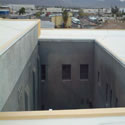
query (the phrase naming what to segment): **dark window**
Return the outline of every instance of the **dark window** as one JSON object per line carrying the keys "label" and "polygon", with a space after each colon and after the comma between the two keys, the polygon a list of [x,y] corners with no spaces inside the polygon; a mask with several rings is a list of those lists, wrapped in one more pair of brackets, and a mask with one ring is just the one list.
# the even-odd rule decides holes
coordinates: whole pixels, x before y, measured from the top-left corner
{"label": "dark window", "polygon": [[71,80],[71,65],[67,64],[63,64],[62,67],[62,79],[65,80]]}
{"label": "dark window", "polygon": [[100,72],[98,72],[98,83],[100,80]]}
{"label": "dark window", "polygon": [[80,64],[80,79],[88,79],[88,64]]}
{"label": "dark window", "polygon": [[25,93],[25,111],[28,111],[28,96],[26,92]]}
{"label": "dark window", "polygon": [[40,92],[39,87],[40,89],[40,83],[39,85],[40,81],[39,83],[40,79],[40,60],[38,56],[37,61],[37,69],[38,77],[37,75],[38,80],[37,84],[38,82],[37,87],[38,88],[37,95],[37,103],[39,106],[40,103],[40,99],[39,101],[40,95],[39,90]]}
{"label": "dark window", "polygon": [[35,101],[36,97],[35,99],[36,95],[36,90],[35,92],[36,87],[35,86],[36,82],[34,81],[36,81],[35,76],[35,72],[33,70],[33,89],[32,87],[33,93],[33,109],[35,109],[36,102]]}
{"label": "dark window", "polygon": [[93,105],[89,98],[87,98],[87,103],[89,107],[89,108],[93,108]]}
{"label": "dark window", "polygon": [[84,99],[81,99],[81,103],[83,106],[84,102]]}
{"label": "dark window", "polygon": [[45,108],[44,104],[43,106],[42,104],[42,110],[46,109]]}
{"label": "dark window", "polygon": [[115,101],[115,107],[118,107],[118,98],[116,98]]}
{"label": "dark window", "polygon": [[46,80],[46,65],[41,65],[41,80]]}
{"label": "dark window", "polygon": [[106,84],[106,102],[108,102],[108,84]]}
{"label": "dark window", "polygon": [[110,90],[110,107],[112,107],[112,90]]}

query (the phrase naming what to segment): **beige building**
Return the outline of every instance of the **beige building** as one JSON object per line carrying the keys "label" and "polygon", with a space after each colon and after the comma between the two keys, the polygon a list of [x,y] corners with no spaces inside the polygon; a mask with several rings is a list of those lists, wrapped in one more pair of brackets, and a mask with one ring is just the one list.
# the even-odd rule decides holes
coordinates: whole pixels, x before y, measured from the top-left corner
{"label": "beige building", "polygon": [[[59,15],[60,16],[52,16],[51,19],[51,23],[52,21],[55,25],[55,27],[60,28],[62,26],[63,26],[64,23],[63,18],[63,17]],[[66,27],[69,28],[71,27],[72,23],[71,17],[69,15],[66,25]]]}
{"label": "beige building", "polygon": [[55,13],[62,13],[63,9],[62,11],[62,8],[46,8],[46,12]]}

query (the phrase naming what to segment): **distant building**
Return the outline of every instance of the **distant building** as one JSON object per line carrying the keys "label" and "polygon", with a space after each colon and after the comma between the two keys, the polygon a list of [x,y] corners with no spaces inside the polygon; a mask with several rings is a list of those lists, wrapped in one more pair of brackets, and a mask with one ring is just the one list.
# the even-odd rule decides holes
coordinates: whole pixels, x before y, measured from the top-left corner
{"label": "distant building", "polygon": [[87,8],[83,9],[84,14],[85,13],[87,13],[92,14],[90,13],[94,14],[97,14],[98,13],[98,9],[94,8]]}
{"label": "distant building", "polygon": [[110,17],[104,16],[106,17],[101,17],[98,19],[103,21],[101,22],[111,21],[115,20],[115,17]]}
{"label": "distant building", "polygon": [[125,14],[125,8],[119,8],[120,12],[124,12]]}
{"label": "distant building", "polygon": [[10,14],[9,17],[11,19],[32,19],[33,14],[25,14],[21,15],[17,14]]}
{"label": "distant building", "polygon": [[55,24],[53,22],[47,21],[41,21],[41,28],[55,28]]}
{"label": "distant building", "polygon": [[44,10],[47,14],[47,12],[54,13],[62,13],[63,12],[62,8],[47,8]]}
{"label": "distant building", "polygon": [[10,8],[7,6],[0,6],[0,16],[3,17],[8,17],[10,13]]}
{"label": "distant building", "polygon": [[70,11],[74,13],[78,13],[79,11],[79,9],[70,9]]}
{"label": "distant building", "polygon": [[[56,25],[54,26],[58,28],[63,27],[64,24],[63,17],[62,15],[55,15],[54,17],[54,14],[51,18],[51,22],[52,22]],[[67,28],[71,28],[72,22],[72,20],[70,16],[68,16],[68,19],[66,25]]]}
{"label": "distant building", "polygon": [[9,10],[1,9],[0,10],[0,16],[4,17],[8,17],[10,13],[10,11]]}
{"label": "distant building", "polygon": [[11,9],[7,6],[0,6],[0,9],[10,10]]}
{"label": "distant building", "polygon": [[103,10],[102,10],[104,14],[111,14],[111,8],[103,8]]}
{"label": "distant building", "polygon": [[92,14],[110,14],[111,12],[111,8],[85,8],[87,9],[83,9],[84,14],[85,13]]}
{"label": "distant building", "polygon": [[20,8],[24,7],[26,11],[34,10],[35,9],[35,5],[30,5],[26,4],[22,5],[24,4],[8,4],[8,7],[13,11],[11,12],[16,12],[20,10],[18,9],[22,9]]}

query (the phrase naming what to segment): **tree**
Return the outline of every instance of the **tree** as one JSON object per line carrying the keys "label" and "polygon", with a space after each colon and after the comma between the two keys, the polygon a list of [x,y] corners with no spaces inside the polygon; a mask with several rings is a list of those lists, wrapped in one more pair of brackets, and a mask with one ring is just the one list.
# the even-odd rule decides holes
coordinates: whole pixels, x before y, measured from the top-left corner
{"label": "tree", "polygon": [[118,16],[119,12],[119,8],[116,6],[113,8],[112,6],[111,10],[112,14]]}
{"label": "tree", "polygon": [[19,11],[19,15],[20,15],[23,14],[21,15],[25,14],[25,8],[23,6]]}
{"label": "tree", "polygon": [[64,10],[62,14],[64,23],[64,27],[66,28],[66,26],[68,19],[68,11],[66,10]]}
{"label": "tree", "polygon": [[38,12],[35,14],[37,18],[40,18],[41,13],[39,12]]}
{"label": "tree", "polygon": [[84,13],[82,9],[80,9],[79,12],[79,17],[83,17],[84,15]]}

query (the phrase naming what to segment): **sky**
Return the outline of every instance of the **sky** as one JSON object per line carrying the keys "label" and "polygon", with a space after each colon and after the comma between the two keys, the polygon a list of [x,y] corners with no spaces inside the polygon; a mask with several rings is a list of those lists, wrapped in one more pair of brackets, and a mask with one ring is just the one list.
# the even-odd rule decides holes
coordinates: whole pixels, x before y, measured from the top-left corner
{"label": "sky", "polygon": [[32,4],[44,6],[63,6],[78,7],[92,7],[94,8],[107,7],[107,8],[113,6],[117,5],[119,7],[125,7],[125,0],[0,0],[2,4]]}

